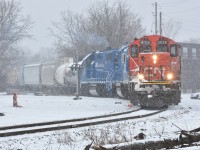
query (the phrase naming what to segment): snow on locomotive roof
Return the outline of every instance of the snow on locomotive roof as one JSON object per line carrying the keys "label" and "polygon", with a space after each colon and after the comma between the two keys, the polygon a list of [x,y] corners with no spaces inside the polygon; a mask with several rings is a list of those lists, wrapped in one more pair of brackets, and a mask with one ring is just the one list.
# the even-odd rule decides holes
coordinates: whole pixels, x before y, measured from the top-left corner
{"label": "snow on locomotive roof", "polygon": [[78,64],[82,65],[81,64],[93,53],[91,53],[87,55],[81,60],[83,61],[79,61]]}

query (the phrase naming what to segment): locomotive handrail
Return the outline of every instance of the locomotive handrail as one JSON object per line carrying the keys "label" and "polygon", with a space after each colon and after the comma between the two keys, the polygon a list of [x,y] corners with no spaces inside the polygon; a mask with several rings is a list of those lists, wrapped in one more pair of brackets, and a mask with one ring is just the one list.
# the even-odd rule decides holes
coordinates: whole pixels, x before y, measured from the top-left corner
{"label": "locomotive handrail", "polygon": [[174,82],[170,81],[154,81],[144,82],[144,81],[139,84],[152,84],[156,85],[157,83],[157,85],[168,84],[172,84]]}

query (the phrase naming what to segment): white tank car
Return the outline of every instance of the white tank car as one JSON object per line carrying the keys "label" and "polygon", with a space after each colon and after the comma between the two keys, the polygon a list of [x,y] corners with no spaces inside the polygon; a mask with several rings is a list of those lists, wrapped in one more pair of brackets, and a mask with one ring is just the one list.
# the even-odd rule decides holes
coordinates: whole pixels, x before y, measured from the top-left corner
{"label": "white tank car", "polygon": [[67,63],[65,64],[64,64],[58,67],[55,73],[55,80],[57,81],[58,85],[63,86],[72,86],[76,84],[76,75],[74,71],[71,71],[71,68],[70,68],[72,64],[73,63]]}

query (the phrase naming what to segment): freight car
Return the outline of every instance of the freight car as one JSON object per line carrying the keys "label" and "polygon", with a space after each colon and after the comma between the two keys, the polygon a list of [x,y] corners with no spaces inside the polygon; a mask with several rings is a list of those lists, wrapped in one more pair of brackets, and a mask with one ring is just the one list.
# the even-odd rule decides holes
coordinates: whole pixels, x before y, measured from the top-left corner
{"label": "freight car", "polygon": [[[13,87],[17,88],[18,89],[23,89],[24,91],[43,92],[49,94],[73,94],[75,91],[75,84],[76,82],[75,73],[71,71],[69,67],[70,67],[73,62],[73,59],[66,59],[66,60],[42,63],[26,65],[21,67],[17,69],[15,69],[16,73],[15,72],[15,77],[13,77],[13,73],[8,73],[8,81],[14,83]],[[12,80],[16,80],[17,81],[12,81]]]}
{"label": "freight car", "polygon": [[139,39],[135,39],[134,41],[120,49],[111,49],[92,53],[84,58],[82,62],[82,74],[80,82],[81,88],[83,95],[108,96],[113,96],[117,95],[121,97],[129,98],[135,103],[139,103],[143,107],[162,107],[174,104],[177,105],[180,101],[181,89],[180,91],[181,82],[180,77],[181,69],[180,50],[180,46],[174,41],[166,37],[155,35],[151,35],[149,36],[145,36]]}

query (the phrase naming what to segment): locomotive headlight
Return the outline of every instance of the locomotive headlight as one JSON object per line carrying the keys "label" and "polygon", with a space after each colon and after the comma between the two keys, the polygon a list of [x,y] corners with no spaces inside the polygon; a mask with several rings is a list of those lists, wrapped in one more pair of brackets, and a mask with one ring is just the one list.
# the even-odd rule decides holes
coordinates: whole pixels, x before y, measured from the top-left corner
{"label": "locomotive headlight", "polygon": [[144,79],[144,75],[142,74],[138,74],[138,76],[139,80],[143,80]]}
{"label": "locomotive headlight", "polygon": [[157,55],[153,55],[153,63],[156,64],[157,62]]}
{"label": "locomotive headlight", "polygon": [[153,55],[153,60],[157,60],[157,55]]}
{"label": "locomotive headlight", "polygon": [[167,76],[168,81],[169,80],[173,79],[173,74],[172,73],[168,73]]}

